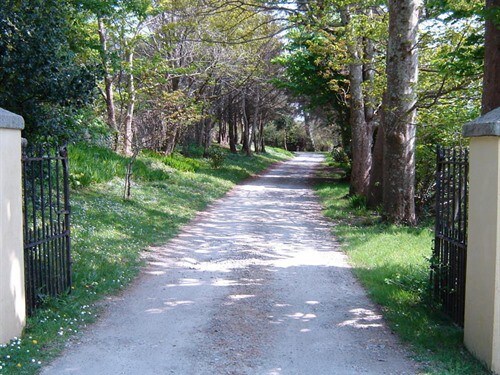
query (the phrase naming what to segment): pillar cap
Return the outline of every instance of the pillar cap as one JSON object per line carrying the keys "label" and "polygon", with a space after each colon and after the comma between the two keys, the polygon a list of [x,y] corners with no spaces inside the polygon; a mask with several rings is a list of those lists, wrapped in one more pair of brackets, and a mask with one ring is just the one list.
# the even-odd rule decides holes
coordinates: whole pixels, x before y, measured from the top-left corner
{"label": "pillar cap", "polygon": [[500,106],[484,115],[468,123],[463,126],[462,133],[464,137],[496,136],[500,138]]}
{"label": "pillar cap", "polygon": [[21,130],[24,129],[24,120],[22,116],[21,116],[0,108],[0,128],[9,129],[17,129]]}

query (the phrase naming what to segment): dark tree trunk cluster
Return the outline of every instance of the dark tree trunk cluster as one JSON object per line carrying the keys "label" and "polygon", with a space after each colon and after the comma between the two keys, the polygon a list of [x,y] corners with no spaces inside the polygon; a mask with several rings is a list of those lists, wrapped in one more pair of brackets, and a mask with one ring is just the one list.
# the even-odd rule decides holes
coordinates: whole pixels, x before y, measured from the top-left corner
{"label": "dark tree trunk cluster", "polygon": [[[350,43],[349,50],[352,61],[349,67],[350,94],[349,101],[352,150],[351,194],[361,195],[367,198],[368,204],[373,207],[383,206],[386,219],[391,222],[412,225],[416,223],[415,208],[415,132],[418,71],[418,50],[417,45],[419,16],[422,5],[421,0],[389,0],[389,34],[386,69],[387,79],[387,88],[383,100],[381,111],[377,114],[375,110],[377,104],[371,96],[364,94],[363,86],[373,84],[373,46],[370,40],[360,38]],[[348,7],[343,16],[344,24],[349,22],[350,10]]]}

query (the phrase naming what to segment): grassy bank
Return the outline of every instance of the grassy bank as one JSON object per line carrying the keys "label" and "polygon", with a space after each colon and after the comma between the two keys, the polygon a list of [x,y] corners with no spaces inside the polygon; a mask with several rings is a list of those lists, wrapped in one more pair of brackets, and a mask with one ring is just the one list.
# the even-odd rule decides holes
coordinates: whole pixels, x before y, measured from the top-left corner
{"label": "grassy bank", "polygon": [[222,196],[238,182],[264,169],[273,163],[291,157],[290,153],[277,149],[269,148],[268,153],[251,157],[227,154],[223,166],[217,169],[212,168],[210,161],[199,156],[190,158],[177,154],[167,157],[150,152],[141,154],[134,165],[132,200],[122,200],[124,178],[127,159],[103,148],[83,145],[71,146],[69,151],[71,175],[72,230],[74,285],[72,293],[59,299],[51,300],[29,320],[23,337],[0,349],[0,374],[34,374],[51,358],[60,351],[63,343],[95,318],[99,311],[93,303],[124,288],[137,274],[141,266],[140,254],[142,250],[153,244],[163,243],[174,236],[182,225],[186,224],[212,201]]}
{"label": "grassy bank", "polygon": [[429,225],[412,228],[393,226],[381,223],[376,214],[365,209],[358,199],[347,196],[350,187],[344,183],[322,183],[317,186],[317,191],[324,205],[326,215],[338,223],[334,230],[348,256],[356,274],[374,301],[379,304],[389,325],[403,340],[411,345],[419,361],[423,362],[423,374],[489,374],[465,349],[462,344],[463,335],[462,330],[454,326],[433,308],[429,296],[429,260],[432,249],[432,231]]}

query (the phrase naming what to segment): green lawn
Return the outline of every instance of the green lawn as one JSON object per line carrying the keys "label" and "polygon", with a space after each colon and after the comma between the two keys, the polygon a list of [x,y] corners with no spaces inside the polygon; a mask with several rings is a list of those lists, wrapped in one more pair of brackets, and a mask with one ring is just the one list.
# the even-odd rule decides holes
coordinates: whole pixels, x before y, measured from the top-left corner
{"label": "green lawn", "polygon": [[268,148],[268,153],[251,157],[228,154],[222,168],[212,169],[209,160],[202,158],[189,158],[176,154],[168,158],[151,152],[142,153],[134,165],[132,199],[127,201],[122,199],[126,159],[107,149],[95,146],[79,145],[69,149],[71,181],[72,230],[74,285],[71,294],[55,300],[51,300],[29,320],[23,337],[0,349],[0,374],[34,374],[51,358],[60,351],[63,343],[87,324],[94,320],[99,311],[95,304],[105,296],[117,292],[132,281],[141,267],[140,253],[150,245],[163,243],[174,236],[181,226],[189,222],[196,214],[214,200],[221,197],[238,182],[264,169],[273,163],[291,157],[290,153],[278,149]]}
{"label": "green lawn", "polygon": [[355,273],[375,302],[379,304],[389,325],[403,340],[411,345],[418,360],[422,362],[424,374],[489,374],[462,346],[463,331],[453,325],[435,309],[429,295],[429,259],[431,255],[433,234],[430,226],[423,226],[412,228],[388,225],[381,222],[376,214],[363,208],[357,199],[348,197],[349,188],[346,183],[319,183],[316,188],[325,209],[324,214],[338,223],[334,228],[334,232],[343,245],[343,249],[348,255]]}

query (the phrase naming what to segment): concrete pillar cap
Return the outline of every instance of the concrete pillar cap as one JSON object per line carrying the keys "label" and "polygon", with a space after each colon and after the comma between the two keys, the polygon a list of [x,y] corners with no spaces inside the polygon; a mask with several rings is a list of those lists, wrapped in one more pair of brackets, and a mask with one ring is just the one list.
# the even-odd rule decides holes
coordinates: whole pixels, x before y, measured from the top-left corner
{"label": "concrete pillar cap", "polygon": [[24,120],[22,116],[21,116],[0,108],[0,128],[11,129],[20,129],[20,130],[24,129]]}
{"label": "concrete pillar cap", "polygon": [[500,136],[500,106],[484,115],[468,123],[463,126],[462,133],[464,137],[496,136]]}

